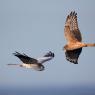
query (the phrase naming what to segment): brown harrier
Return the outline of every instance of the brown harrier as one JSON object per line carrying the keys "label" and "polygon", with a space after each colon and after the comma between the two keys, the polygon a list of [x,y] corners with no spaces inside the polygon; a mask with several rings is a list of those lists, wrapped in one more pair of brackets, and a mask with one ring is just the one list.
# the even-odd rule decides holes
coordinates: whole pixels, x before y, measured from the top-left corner
{"label": "brown harrier", "polygon": [[78,27],[77,17],[77,13],[74,12],[76,11],[72,12],[68,15],[66,19],[64,31],[66,39],[68,42],[64,47],[66,58],[67,60],[75,64],[78,64],[78,58],[82,51],[82,47],[86,47],[91,46],[91,47],[95,46],[95,44],[87,44],[82,42],[82,37],[80,31]]}
{"label": "brown harrier", "polygon": [[19,58],[22,62],[21,64],[7,64],[10,65],[16,65],[21,67],[30,68],[34,69],[38,71],[43,71],[45,67],[44,67],[43,63],[52,59],[53,57],[54,59],[54,53],[53,53],[50,51],[43,56],[43,57],[38,58],[34,59],[36,58],[32,58],[23,53],[24,54],[22,54],[18,52],[13,53],[14,55],[15,56]]}

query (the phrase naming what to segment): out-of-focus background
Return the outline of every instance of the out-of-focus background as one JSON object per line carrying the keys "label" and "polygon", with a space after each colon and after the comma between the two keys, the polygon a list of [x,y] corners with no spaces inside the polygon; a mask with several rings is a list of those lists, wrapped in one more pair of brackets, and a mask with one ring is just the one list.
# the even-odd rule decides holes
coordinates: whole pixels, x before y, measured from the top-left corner
{"label": "out-of-focus background", "polygon": [[[91,43],[95,42],[95,1],[93,0],[78,0],[80,1],[73,0],[67,1],[69,0],[0,0],[0,87],[4,93],[6,87],[6,89],[18,88],[19,87],[24,89],[25,88],[30,88],[31,92],[34,88],[34,92],[36,92],[36,88],[39,93],[41,88],[41,91],[45,91],[44,89],[48,90],[49,95],[50,95],[51,92],[62,93],[66,93],[70,92],[74,93],[72,94],[77,93],[77,95],[80,93],[88,93],[91,95],[91,93],[95,93],[95,48],[84,48],[80,56],[79,60],[79,64],[77,65],[72,64],[65,59],[65,55],[63,49],[62,51],[63,46],[67,43],[64,37],[64,26],[66,18],[67,15],[72,11],[76,11],[78,15],[78,21],[80,30],[82,33],[84,43],[85,42],[91,42]],[[43,56],[46,52],[51,51],[55,53],[55,58],[52,60],[44,64],[45,66],[45,71],[41,72],[35,71],[31,69],[27,69],[18,67],[9,67],[5,64],[14,63],[18,63],[22,62],[11,54],[17,51],[21,53],[25,53],[30,56],[35,58],[41,56]]]}

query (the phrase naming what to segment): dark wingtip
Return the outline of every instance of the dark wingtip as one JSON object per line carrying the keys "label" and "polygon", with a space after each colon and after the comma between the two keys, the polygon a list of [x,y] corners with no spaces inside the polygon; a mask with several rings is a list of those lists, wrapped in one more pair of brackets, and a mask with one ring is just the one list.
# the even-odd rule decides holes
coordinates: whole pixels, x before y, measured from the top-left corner
{"label": "dark wingtip", "polygon": [[71,11],[70,16],[77,16],[77,13],[75,11]]}
{"label": "dark wingtip", "polygon": [[70,16],[72,16],[73,12],[71,10]]}
{"label": "dark wingtip", "polygon": [[50,56],[54,57],[56,55],[52,52],[50,51],[45,55],[43,56],[46,57],[50,57]]}
{"label": "dark wingtip", "polygon": [[77,60],[76,62],[72,62],[75,64],[78,64]]}
{"label": "dark wingtip", "polygon": [[70,59],[66,57],[66,59],[70,62],[74,64],[78,64],[78,60],[76,60]]}
{"label": "dark wingtip", "polygon": [[14,56],[21,55],[19,52],[15,51],[15,53],[12,53]]}
{"label": "dark wingtip", "polygon": [[56,55],[54,53],[50,51],[51,56],[54,57]]}
{"label": "dark wingtip", "polygon": [[53,58],[55,55],[53,52],[49,51],[50,54]]}

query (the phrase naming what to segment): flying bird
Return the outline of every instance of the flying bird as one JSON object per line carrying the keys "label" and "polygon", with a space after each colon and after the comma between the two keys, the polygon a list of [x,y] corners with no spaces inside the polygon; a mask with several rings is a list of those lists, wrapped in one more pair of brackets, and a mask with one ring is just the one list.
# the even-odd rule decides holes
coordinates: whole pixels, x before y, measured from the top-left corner
{"label": "flying bird", "polygon": [[18,52],[13,53],[14,55],[15,56],[19,58],[22,62],[21,64],[7,64],[10,65],[16,65],[21,67],[30,68],[34,69],[38,71],[43,71],[45,68],[43,64],[44,63],[47,61],[48,61],[54,58],[55,55],[53,55],[55,54],[50,51],[47,53],[42,57],[35,59],[36,58],[32,58],[25,54],[24,53],[22,54]]}
{"label": "flying bird", "polygon": [[94,47],[95,46],[95,42],[94,44],[90,43],[89,44],[82,42],[82,36],[78,26],[77,15],[78,14],[74,11],[73,11],[67,16],[65,24],[64,32],[67,42],[68,43],[64,46],[63,50],[65,50],[66,59],[72,63],[77,64],[78,64],[78,59],[80,54],[81,54],[83,46],[84,47],[88,47],[89,46]]}

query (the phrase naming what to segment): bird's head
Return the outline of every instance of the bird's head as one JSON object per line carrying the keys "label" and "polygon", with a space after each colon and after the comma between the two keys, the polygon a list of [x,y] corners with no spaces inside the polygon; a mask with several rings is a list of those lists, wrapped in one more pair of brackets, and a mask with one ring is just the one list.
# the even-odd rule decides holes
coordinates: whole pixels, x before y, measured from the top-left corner
{"label": "bird's head", "polygon": [[63,50],[67,50],[68,49],[68,45],[65,45],[63,48]]}
{"label": "bird's head", "polygon": [[44,69],[46,68],[42,65],[41,64],[40,71],[46,70]]}
{"label": "bird's head", "polygon": [[37,64],[37,68],[34,69],[38,71],[43,71],[45,68],[42,64],[38,63],[40,64]]}

